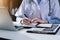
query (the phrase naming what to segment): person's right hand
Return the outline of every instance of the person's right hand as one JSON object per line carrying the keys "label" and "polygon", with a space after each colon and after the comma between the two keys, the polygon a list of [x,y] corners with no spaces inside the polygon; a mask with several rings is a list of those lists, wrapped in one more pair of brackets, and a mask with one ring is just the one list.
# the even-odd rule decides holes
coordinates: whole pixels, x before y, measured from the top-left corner
{"label": "person's right hand", "polygon": [[28,25],[31,23],[31,20],[27,18],[26,18],[24,19],[23,20],[23,24]]}

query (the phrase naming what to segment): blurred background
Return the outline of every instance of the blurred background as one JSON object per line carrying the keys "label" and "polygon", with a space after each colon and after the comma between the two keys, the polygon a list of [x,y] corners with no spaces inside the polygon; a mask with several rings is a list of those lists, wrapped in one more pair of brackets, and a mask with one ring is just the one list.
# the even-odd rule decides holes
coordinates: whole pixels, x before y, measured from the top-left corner
{"label": "blurred background", "polygon": [[[14,15],[15,13],[19,7],[22,1],[23,0],[0,0],[0,7],[7,7],[10,15],[13,21],[16,21],[16,17]],[[60,0],[59,0],[59,4],[60,4]]]}
{"label": "blurred background", "polygon": [[14,15],[15,12],[19,7],[22,1],[23,0],[0,0],[0,8],[3,7],[7,7],[10,15],[13,21],[17,20],[16,19],[16,17]]}

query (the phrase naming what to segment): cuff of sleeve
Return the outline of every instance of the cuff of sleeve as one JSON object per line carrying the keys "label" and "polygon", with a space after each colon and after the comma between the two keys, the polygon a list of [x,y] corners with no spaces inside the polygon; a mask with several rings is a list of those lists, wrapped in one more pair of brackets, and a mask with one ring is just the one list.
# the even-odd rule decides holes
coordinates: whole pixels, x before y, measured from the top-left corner
{"label": "cuff of sleeve", "polygon": [[55,24],[55,20],[49,20],[48,23],[51,24]]}
{"label": "cuff of sleeve", "polygon": [[17,17],[16,20],[16,21],[18,24],[22,24],[24,22],[22,20],[24,19],[22,18]]}
{"label": "cuff of sleeve", "polygon": [[52,24],[60,24],[60,21],[58,20],[49,20],[49,23]]}

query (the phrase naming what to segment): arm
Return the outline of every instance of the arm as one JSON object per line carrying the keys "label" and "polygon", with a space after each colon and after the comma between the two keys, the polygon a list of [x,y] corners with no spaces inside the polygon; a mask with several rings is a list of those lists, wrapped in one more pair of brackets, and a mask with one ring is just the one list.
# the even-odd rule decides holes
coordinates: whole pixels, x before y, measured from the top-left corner
{"label": "arm", "polygon": [[[26,2],[26,0],[23,0],[22,4],[21,5],[15,15],[16,16],[16,20],[18,24],[22,24],[20,23],[25,24],[30,24],[30,20],[27,15],[29,15],[25,12],[29,12],[25,10]],[[25,16],[25,14],[26,14],[26,15]]]}
{"label": "arm", "polygon": [[52,0],[53,2],[51,4],[52,8],[52,12],[53,14],[51,18],[51,20],[49,20],[49,23],[54,24],[60,24],[60,19],[59,15],[60,17],[59,8],[59,4],[58,0]]}
{"label": "arm", "polygon": [[60,19],[56,18],[55,18],[51,20],[49,20],[50,25],[51,24],[60,24]]}
{"label": "arm", "polygon": [[18,22],[19,24],[21,20],[23,20],[24,15],[23,11],[24,13],[24,0],[23,1],[20,6],[15,15],[16,17],[17,24]]}

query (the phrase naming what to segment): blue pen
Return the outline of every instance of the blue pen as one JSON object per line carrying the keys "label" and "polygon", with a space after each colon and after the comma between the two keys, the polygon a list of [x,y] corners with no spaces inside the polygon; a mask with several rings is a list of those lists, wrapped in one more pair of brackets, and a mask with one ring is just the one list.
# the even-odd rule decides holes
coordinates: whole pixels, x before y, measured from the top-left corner
{"label": "blue pen", "polygon": [[[25,14],[24,13],[25,17],[27,17],[27,18],[29,17]],[[31,21],[30,22],[31,24]]]}

